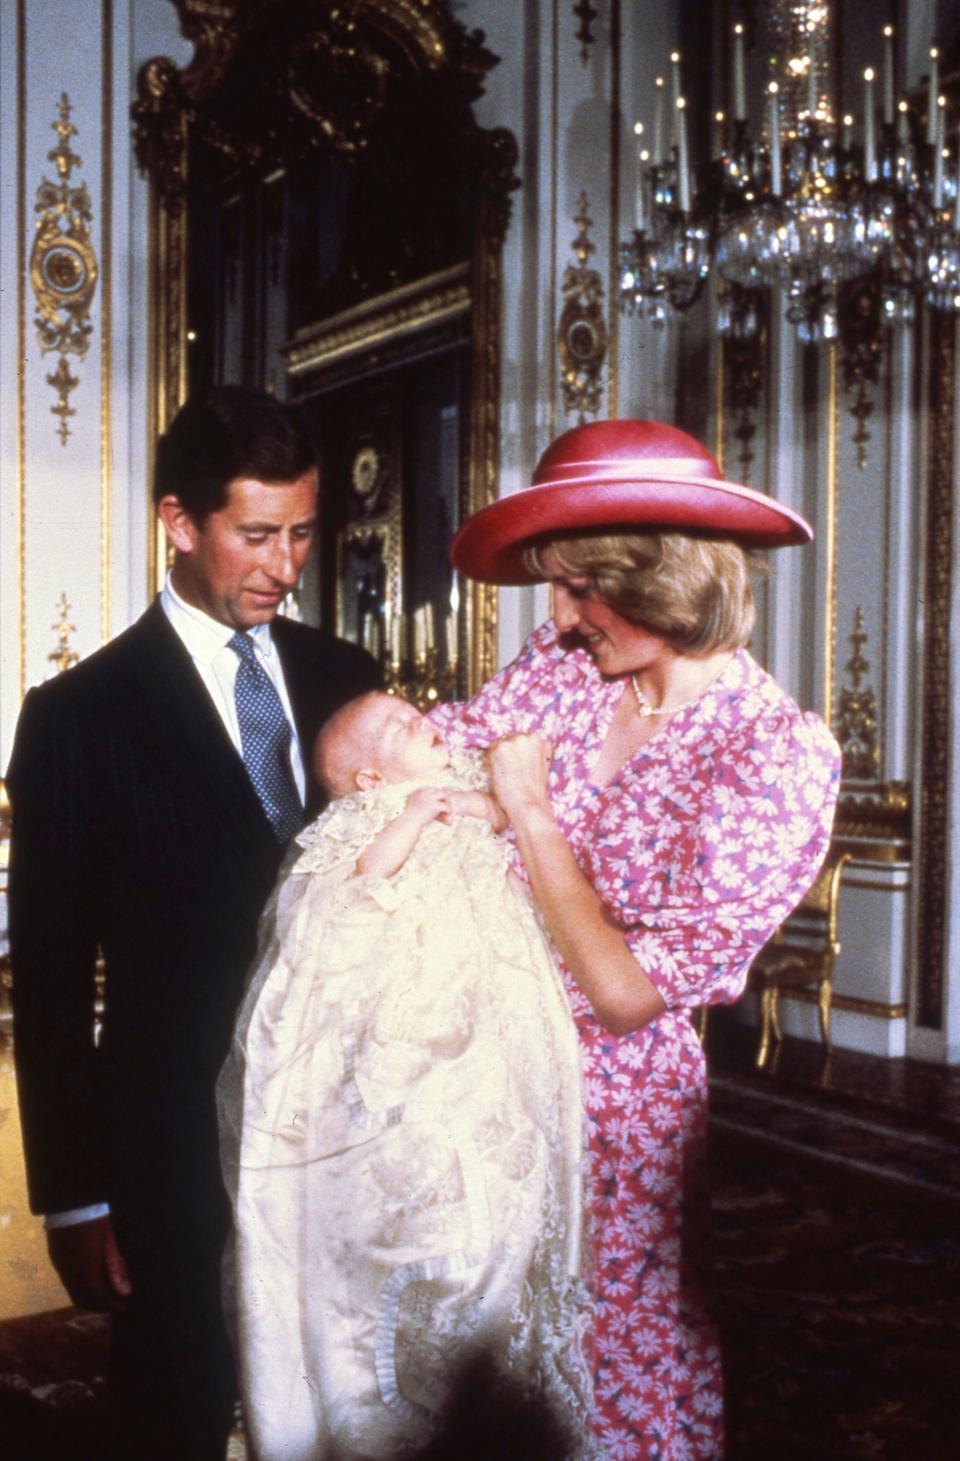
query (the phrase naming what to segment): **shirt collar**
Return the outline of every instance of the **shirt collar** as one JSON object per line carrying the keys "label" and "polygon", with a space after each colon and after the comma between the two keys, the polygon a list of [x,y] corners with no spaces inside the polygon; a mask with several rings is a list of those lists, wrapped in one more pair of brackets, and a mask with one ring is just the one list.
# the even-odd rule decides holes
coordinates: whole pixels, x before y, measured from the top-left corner
{"label": "shirt collar", "polygon": [[[172,571],[168,571],[161,595],[162,608],[193,659],[202,663],[209,663],[226,647],[235,630],[214,619],[201,609],[186,602],[172,584]],[[269,622],[254,626],[246,631],[254,641],[260,653],[269,657],[273,648]]]}

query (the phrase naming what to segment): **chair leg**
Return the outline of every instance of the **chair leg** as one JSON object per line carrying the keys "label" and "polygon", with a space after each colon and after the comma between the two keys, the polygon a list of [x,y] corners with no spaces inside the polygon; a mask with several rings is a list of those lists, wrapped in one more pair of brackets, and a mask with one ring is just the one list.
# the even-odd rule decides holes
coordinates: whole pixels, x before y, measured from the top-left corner
{"label": "chair leg", "polygon": [[771,1039],[772,1018],[771,1009],[771,1001],[775,991],[772,987],[763,987],[760,992],[760,1019],[761,1027],[760,1038],[755,1063],[757,1069],[763,1068],[769,1055]]}
{"label": "chair leg", "polygon": [[780,1021],[779,1008],[779,989],[776,985],[771,988],[771,1022],[774,1039],[778,1045],[782,1043],[783,1039],[783,1034]]}
{"label": "chair leg", "polygon": [[818,1004],[819,1010],[821,1035],[824,1045],[829,1048],[831,1044],[831,1021],[832,983],[828,978],[820,983]]}

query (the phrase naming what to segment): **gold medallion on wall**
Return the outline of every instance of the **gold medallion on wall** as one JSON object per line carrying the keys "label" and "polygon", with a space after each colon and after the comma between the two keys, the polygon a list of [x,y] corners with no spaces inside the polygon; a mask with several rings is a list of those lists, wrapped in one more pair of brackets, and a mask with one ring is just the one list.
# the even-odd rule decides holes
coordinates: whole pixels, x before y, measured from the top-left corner
{"label": "gold medallion on wall", "polygon": [[578,201],[578,211],[575,217],[578,233],[571,245],[578,262],[567,266],[562,279],[561,288],[564,302],[557,330],[557,347],[561,370],[561,390],[565,407],[569,413],[577,412],[579,424],[583,424],[587,415],[596,415],[601,405],[604,367],[608,348],[608,333],[603,308],[604,289],[599,272],[589,266],[588,261],[596,249],[589,236],[591,222],[586,194],[582,193]]}
{"label": "gold medallion on wall", "polygon": [[71,149],[71,140],[78,134],[70,120],[71,106],[67,93],[61,95],[57,120],[52,125],[58,136],[58,144],[47,156],[56,166],[57,182],[44,178],[38,187],[35,205],[37,229],[30,258],[30,276],[38,311],[35,321],[39,346],[44,354],[56,352],[61,357],[55,370],[47,374],[46,381],[58,395],[50,410],[59,420],[58,434],[63,445],[70,435],[68,419],[76,414],[68,399],[80,380],[70,371],[68,356],[85,357],[93,330],[89,315],[99,274],[91,236],[92,209],[86,184],[71,181],[73,170],[82,166],[82,159]]}

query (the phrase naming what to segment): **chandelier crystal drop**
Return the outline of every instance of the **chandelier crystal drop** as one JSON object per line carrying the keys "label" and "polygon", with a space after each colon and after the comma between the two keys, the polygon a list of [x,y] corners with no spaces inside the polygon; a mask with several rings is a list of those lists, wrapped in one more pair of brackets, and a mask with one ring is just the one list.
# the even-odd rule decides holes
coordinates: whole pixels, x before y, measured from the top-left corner
{"label": "chandelier crystal drop", "polygon": [[[658,323],[691,306],[711,272],[740,291],[737,309],[727,307],[720,290],[717,320],[722,334],[742,335],[756,328],[757,311],[743,302],[742,291],[780,290],[788,317],[805,341],[829,340],[837,334],[837,288],[871,274],[878,282],[881,318],[888,324],[911,322],[919,301],[934,309],[960,312],[960,159],[945,145],[945,106],[938,90],[938,52],[931,49],[923,117],[894,102],[894,28],[883,27],[880,70],[864,70],[862,117],[834,117],[831,104],[832,6],[798,0],[773,0],[767,36],[775,45],[766,96],[748,121],[744,26],[735,25],[732,40],[732,118],[716,117],[716,155],[698,172],[690,164],[678,54],[671,55],[670,87],[658,77],[651,137],[638,122],[637,226],[620,248],[621,308]],[[663,122],[672,102],[669,135]]]}

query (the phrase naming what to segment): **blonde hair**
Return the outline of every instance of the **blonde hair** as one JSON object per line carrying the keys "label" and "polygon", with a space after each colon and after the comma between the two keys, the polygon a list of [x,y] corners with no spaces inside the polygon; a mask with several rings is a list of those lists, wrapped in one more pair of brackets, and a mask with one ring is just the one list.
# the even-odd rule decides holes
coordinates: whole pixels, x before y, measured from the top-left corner
{"label": "blonde hair", "polygon": [[750,573],[767,573],[764,562],[732,540],[695,537],[681,532],[653,532],[560,537],[526,547],[523,560],[529,571],[547,579],[542,557],[547,549],[552,549],[564,573],[588,577],[600,599],[623,618],[658,635],[680,652],[698,656],[739,648],[748,642],[756,620]]}

